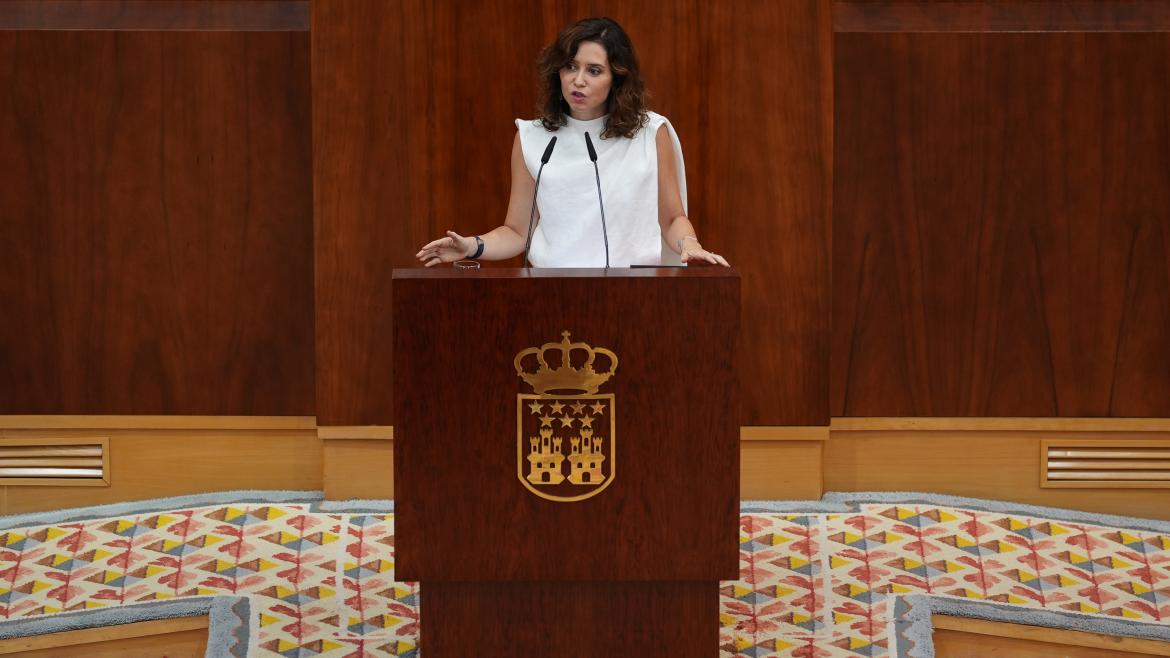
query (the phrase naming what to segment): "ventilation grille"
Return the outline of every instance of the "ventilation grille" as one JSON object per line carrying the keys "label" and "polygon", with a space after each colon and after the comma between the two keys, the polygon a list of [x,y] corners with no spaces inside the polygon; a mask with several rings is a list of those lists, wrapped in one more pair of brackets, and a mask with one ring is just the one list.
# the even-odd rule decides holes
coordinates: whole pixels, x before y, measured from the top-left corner
{"label": "ventilation grille", "polygon": [[62,485],[67,486],[108,485],[108,438],[87,439],[0,439],[0,486],[15,485]]}
{"label": "ventilation grille", "polygon": [[1162,441],[1042,441],[1044,471],[1042,485],[1050,487],[1086,487],[1090,486],[1117,487],[1170,488],[1170,442]]}

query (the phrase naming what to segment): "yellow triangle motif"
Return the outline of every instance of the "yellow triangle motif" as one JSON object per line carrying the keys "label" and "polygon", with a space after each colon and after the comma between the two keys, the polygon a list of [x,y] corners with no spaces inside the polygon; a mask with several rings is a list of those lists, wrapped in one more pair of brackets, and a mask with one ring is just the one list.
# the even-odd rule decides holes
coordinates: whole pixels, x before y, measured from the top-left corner
{"label": "yellow triangle motif", "polygon": [[1130,544],[1140,542],[1140,538],[1129,534],[1123,531],[1122,530],[1119,534],[1122,543],[1127,545]]}
{"label": "yellow triangle motif", "polygon": [[265,613],[260,613],[260,626],[266,626],[275,623],[279,622],[281,620],[279,618]]}
{"label": "yellow triangle motif", "polygon": [[905,520],[914,516],[916,516],[916,512],[912,510],[904,508],[896,507],[896,516],[898,520]]}
{"label": "yellow triangle motif", "polygon": [[1014,518],[1009,518],[1009,530],[1016,531],[1029,527],[1027,523]]}
{"label": "yellow triangle motif", "polygon": [[853,562],[852,561],[835,555],[830,555],[830,566],[834,569],[849,565]]}
{"label": "yellow triangle motif", "polygon": [[861,638],[851,637],[849,639],[849,648],[853,650],[869,646],[871,643]]}

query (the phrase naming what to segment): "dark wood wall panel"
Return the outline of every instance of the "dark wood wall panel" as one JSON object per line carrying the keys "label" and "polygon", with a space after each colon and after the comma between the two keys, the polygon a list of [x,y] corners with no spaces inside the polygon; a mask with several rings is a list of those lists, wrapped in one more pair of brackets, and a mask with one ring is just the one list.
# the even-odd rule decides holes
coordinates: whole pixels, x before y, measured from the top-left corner
{"label": "dark wood wall panel", "polygon": [[828,417],[828,326],[830,21],[828,0],[734,2],[687,0],[666,3],[546,0],[537,4],[506,0],[481,3],[357,0],[313,3],[313,21],[318,423],[325,425],[391,424],[390,273],[394,267],[413,267],[416,248],[449,227],[467,233],[484,232],[502,222],[509,186],[508,156],[516,117],[534,117],[536,53],[566,24],[589,15],[608,15],[621,22],[633,38],[653,97],[651,107],[671,118],[682,139],[687,168],[691,215],[705,244],[726,255],[743,272],[744,424],[826,424]]}
{"label": "dark wood wall panel", "polygon": [[0,172],[0,301],[0,414],[312,414],[314,406],[311,188],[308,33],[0,32]]}
{"label": "dark wood wall panel", "polygon": [[0,30],[99,30],[268,31],[309,31],[309,0],[5,0],[0,5]]}
{"label": "dark wood wall panel", "polygon": [[1081,32],[1097,31],[1118,32],[1149,32],[1170,30],[1170,0],[873,0],[836,0],[833,4],[834,29],[839,32]]}
{"label": "dark wood wall panel", "polygon": [[831,22],[829,3],[816,0],[713,2],[708,25],[710,84],[702,91],[710,107],[705,120],[706,171],[699,172],[705,214],[717,228],[707,241],[720,250],[721,243],[742,272],[741,384],[743,425],[828,425],[832,139],[832,95]]}
{"label": "dark wood wall panel", "polygon": [[1170,42],[1166,34],[853,34],[836,37],[834,245],[832,396],[834,416],[1170,416],[1170,238]]}

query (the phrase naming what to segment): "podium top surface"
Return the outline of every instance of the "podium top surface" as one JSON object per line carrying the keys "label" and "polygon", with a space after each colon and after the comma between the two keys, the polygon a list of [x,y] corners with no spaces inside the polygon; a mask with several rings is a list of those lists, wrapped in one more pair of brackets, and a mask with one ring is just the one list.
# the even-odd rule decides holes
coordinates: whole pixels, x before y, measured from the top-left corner
{"label": "podium top surface", "polygon": [[449,267],[433,267],[395,268],[392,273],[393,279],[543,279],[578,278],[739,278],[739,272],[734,268],[710,266],[690,267],[604,268],[486,268],[468,270]]}

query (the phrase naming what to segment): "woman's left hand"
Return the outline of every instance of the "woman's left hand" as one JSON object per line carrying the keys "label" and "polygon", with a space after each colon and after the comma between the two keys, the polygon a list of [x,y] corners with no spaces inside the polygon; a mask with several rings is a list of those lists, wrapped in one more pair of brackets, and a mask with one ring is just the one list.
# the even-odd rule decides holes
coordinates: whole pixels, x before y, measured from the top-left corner
{"label": "woman's left hand", "polygon": [[683,263],[689,265],[704,265],[708,264],[729,267],[729,264],[724,257],[716,253],[710,252],[702,248],[701,245],[695,244],[693,246],[687,245],[680,254],[680,258]]}

